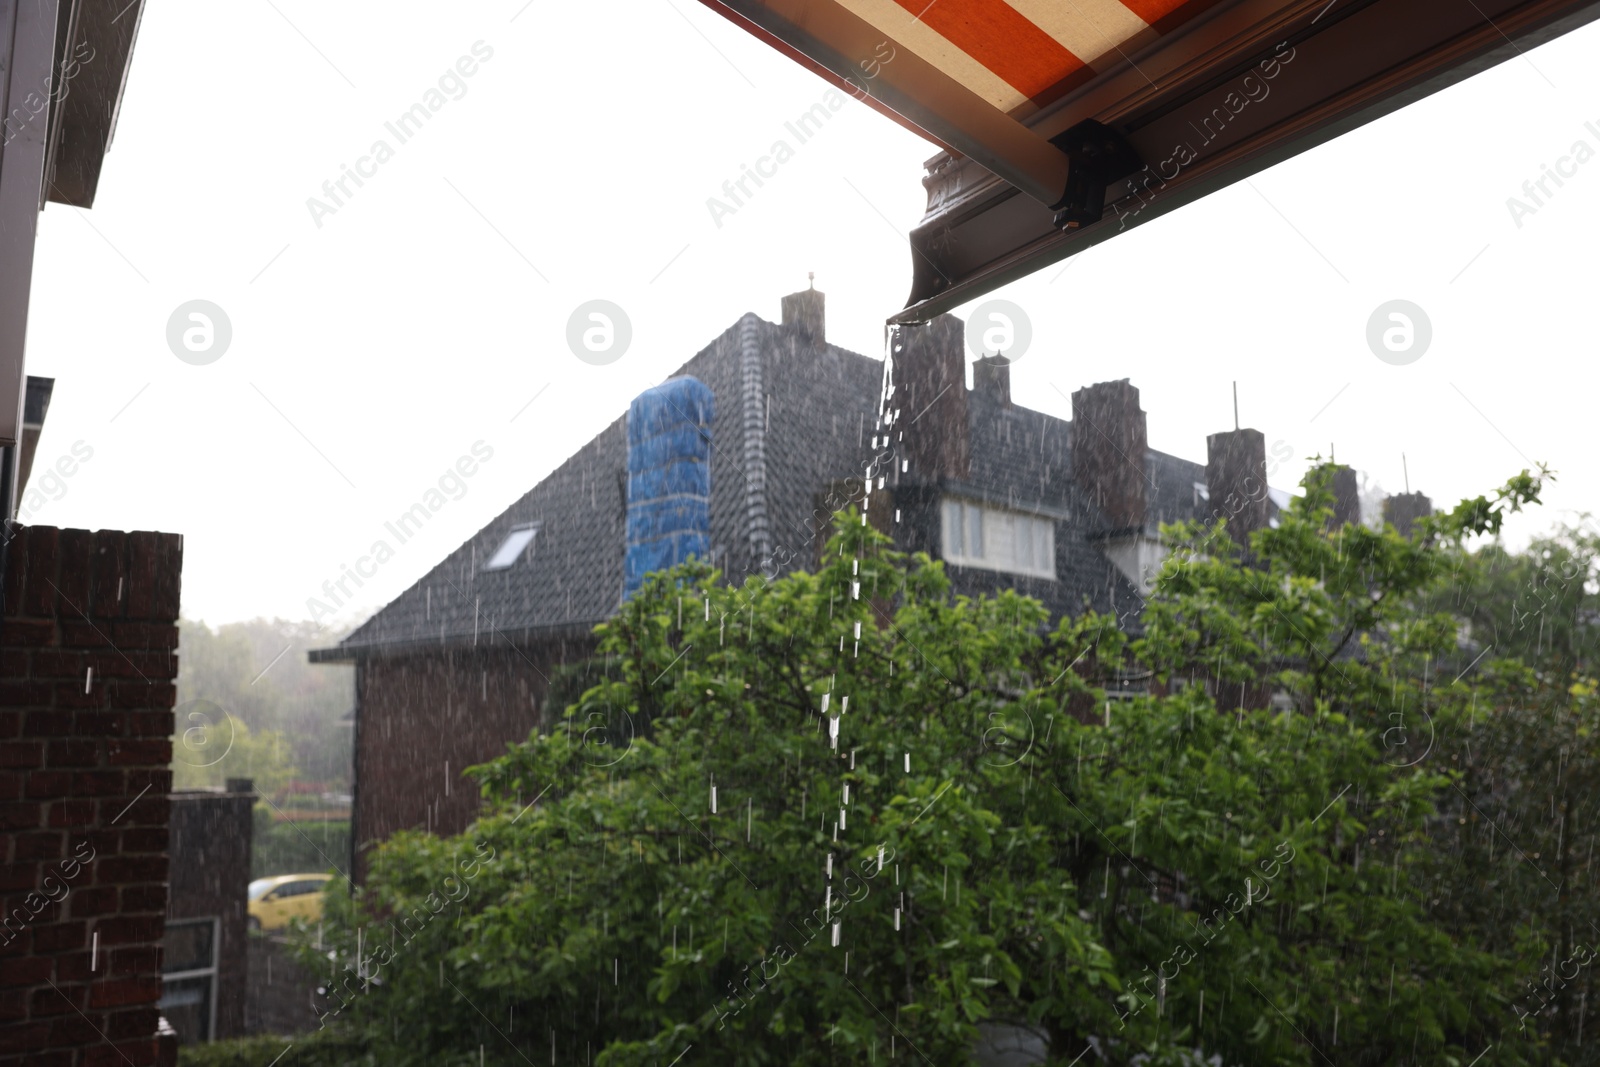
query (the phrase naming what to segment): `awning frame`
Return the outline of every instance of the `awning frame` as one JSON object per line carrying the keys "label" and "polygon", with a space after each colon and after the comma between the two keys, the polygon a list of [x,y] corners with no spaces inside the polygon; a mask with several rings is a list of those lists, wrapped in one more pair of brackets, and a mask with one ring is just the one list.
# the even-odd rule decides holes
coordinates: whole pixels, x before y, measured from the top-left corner
{"label": "awning frame", "polygon": [[[1194,23],[1118,71],[1108,72],[1029,120],[1031,128],[1050,137],[1087,119],[1098,119],[1122,134],[1151,167],[1113,190],[1101,221],[1071,230],[1058,230],[1050,213],[972,160],[946,153],[929,160],[924,183],[929,193],[927,214],[911,235],[914,281],[908,304],[889,323],[919,323],[1165,214],[1600,18],[1600,0],[1387,0],[1303,0],[1273,13],[1274,0],[1245,0]],[[1266,97],[1240,111],[1189,163],[1171,163],[1178,131],[1203,125],[1252,72],[1264,81],[1263,63],[1281,67]]]}
{"label": "awning frame", "polygon": [[[834,0],[701,0],[761,39],[946,149],[927,164],[928,209],[911,234],[913,285],[905,309],[888,319],[892,325],[921,322],[1367,123],[1600,17],[1600,0],[1220,0],[1129,52],[1094,60],[1094,75],[1032,113],[1026,105],[1007,113]],[[880,61],[884,44],[896,48],[892,62]],[[1109,180],[1101,210],[1099,185]]]}

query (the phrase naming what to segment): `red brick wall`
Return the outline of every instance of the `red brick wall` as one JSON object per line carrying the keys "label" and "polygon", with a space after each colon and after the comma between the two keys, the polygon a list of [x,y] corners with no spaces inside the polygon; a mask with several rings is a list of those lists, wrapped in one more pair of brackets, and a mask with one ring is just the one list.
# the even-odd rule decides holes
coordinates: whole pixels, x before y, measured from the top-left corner
{"label": "red brick wall", "polygon": [[177,535],[17,527],[7,551],[0,650],[0,943],[0,1066],[63,1067],[157,1063],[162,938],[167,894],[169,789],[182,542]]}
{"label": "red brick wall", "polygon": [[549,675],[557,663],[579,661],[593,649],[592,639],[519,648],[461,649],[365,659],[357,666],[357,734],[354,758],[355,790],[352,836],[356,849],[354,880],[365,881],[367,849],[400,829],[415,828],[446,834],[461,833],[476,815],[480,800],[475,783],[462,777],[463,769],[504,754],[508,742],[522,742],[542,720]]}

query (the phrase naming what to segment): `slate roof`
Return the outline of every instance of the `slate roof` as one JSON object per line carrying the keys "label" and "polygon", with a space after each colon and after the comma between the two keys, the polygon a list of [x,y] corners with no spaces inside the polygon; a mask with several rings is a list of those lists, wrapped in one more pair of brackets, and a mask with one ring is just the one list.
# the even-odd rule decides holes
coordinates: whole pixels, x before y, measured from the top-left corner
{"label": "slate roof", "polygon": [[1148,490],[1147,507],[1147,526],[1208,517],[1205,492],[1206,478],[1206,465],[1152,450],[1147,457]]}
{"label": "slate roof", "polygon": [[[622,590],[625,517],[626,416],[618,419],[336,647],[312,654],[318,661],[344,660],[367,650],[416,648],[502,637],[514,640],[585,634],[616,610]],[[815,486],[859,470],[866,457],[862,434],[876,413],[882,363],[828,344],[820,352],[796,330],[772,324],[749,313],[673,373],[699,378],[718,398],[712,429],[711,561],[734,576],[752,571],[761,563],[750,548],[744,426],[747,417],[741,356],[753,349],[764,381],[758,406],[765,438],[782,444],[767,453],[765,486],[771,551],[786,548],[795,554],[794,566],[808,566]],[[516,527],[536,522],[542,525],[527,556],[509,569],[486,572],[479,567]]]}
{"label": "slate roof", "polygon": [[[717,402],[711,435],[710,559],[734,581],[761,570],[764,560],[793,558],[782,570],[813,566],[815,510],[825,487],[861,473],[868,458],[881,387],[883,361],[830,345],[817,346],[799,327],[774,324],[747,313],[674,373],[696,377],[713,391]],[[620,417],[335,648],[312,653],[317,661],[341,661],[381,649],[390,652],[503,639],[517,641],[583,636],[615,611],[622,590],[626,508],[626,416]],[[1004,584],[1041,598],[1055,612],[1079,612],[1086,603],[1100,610],[1136,611],[1139,594],[1093,542],[1107,520],[1070,477],[1068,421],[1004,403],[980,390],[969,393],[970,478],[921,488],[933,494],[948,492],[1057,518],[1057,582],[952,566],[952,582],[958,592],[978,594]],[[1193,485],[1206,479],[1203,465],[1154,451],[1149,454],[1151,522],[1198,516],[1203,503]],[[536,522],[541,526],[524,558],[505,570],[485,571],[481,567],[514,528]],[[908,528],[905,547],[937,549]]]}

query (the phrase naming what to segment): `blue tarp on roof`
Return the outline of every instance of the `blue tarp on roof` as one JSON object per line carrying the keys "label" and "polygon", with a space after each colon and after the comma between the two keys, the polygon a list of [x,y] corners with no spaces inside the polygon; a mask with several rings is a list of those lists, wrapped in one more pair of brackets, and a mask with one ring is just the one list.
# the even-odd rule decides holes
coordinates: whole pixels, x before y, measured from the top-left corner
{"label": "blue tarp on roof", "polygon": [[632,595],[650,572],[671,567],[693,556],[705,560],[709,555],[710,437],[714,408],[713,392],[698,379],[687,377],[674,378],[639,395],[631,404],[628,417],[628,499],[623,600]]}

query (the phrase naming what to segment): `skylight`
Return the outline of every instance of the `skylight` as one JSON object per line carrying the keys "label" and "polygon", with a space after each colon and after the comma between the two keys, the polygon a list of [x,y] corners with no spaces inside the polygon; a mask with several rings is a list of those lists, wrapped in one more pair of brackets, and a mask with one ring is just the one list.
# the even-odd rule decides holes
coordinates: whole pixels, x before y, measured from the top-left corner
{"label": "skylight", "polygon": [[534,539],[540,527],[537,523],[513,528],[499,547],[483,566],[482,570],[497,570],[506,569],[512,566]]}

